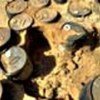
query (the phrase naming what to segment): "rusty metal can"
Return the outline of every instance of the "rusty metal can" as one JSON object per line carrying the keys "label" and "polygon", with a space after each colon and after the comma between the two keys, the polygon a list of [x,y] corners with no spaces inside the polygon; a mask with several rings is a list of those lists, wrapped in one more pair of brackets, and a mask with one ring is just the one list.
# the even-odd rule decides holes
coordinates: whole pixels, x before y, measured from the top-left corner
{"label": "rusty metal can", "polygon": [[35,13],[35,17],[38,21],[42,22],[47,23],[53,22],[58,16],[58,12],[52,9],[48,8],[44,8],[40,10]]}
{"label": "rusty metal can", "polygon": [[9,20],[9,25],[11,29],[16,31],[20,31],[24,30],[32,25],[33,21],[33,18],[26,13],[23,13],[16,15]]}
{"label": "rusty metal can", "polygon": [[26,1],[22,0],[13,0],[15,1],[11,1],[11,2],[7,4],[6,9],[6,10],[9,15],[13,15],[18,14],[22,12],[26,9],[28,5]]}
{"label": "rusty metal can", "polygon": [[2,80],[1,82],[3,90],[1,99],[0,100],[22,100],[24,96],[24,88],[22,84],[18,84],[13,82],[9,80]]}
{"label": "rusty metal can", "polygon": [[68,7],[68,11],[72,16],[77,17],[84,17],[90,15],[92,12],[91,8],[85,6],[84,2],[82,3],[78,2],[74,1],[76,2],[73,1],[69,3]]}
{"label": "rusty metal can", "polygon": [[7,48],[8,48],[10,40],[11,40],[11,32],[9,28],[4,27],[0,27],[0,53]]}
{"label": "rusty metal can", "polygon": [[81,95],[80,100],[100,100],[100,76],[97,77],[86,85],[86,86],[83,90]]}
{"label": "rusty metal can", "polygon": [[1,27],[3,28],[1,28],[0,26],[0,47],[4,45],[9,41],[11,34],[10,33],[10,29],[6,28]]}
{"label": "rusty metal can", "polygon": [[9,78],[9,76],[12,77],[13,80],[24,80],[28,79],[31,74],[32,74],[33,68],[33,67],[29,59],[28,58],[27,54],[26,53],[22,48],[17,46],[14,46],[12,47],[5,52],[1,55],[1,61],[6,72],[6,74]]}
{"label": "rusty metal can", "polygon": [[3,88],[1,82],[0,83],[0,100],[1,100],[3,91]]}
{"label": "rusty metal can", "polygon": [[47,6],[50,2],[50,0],[29,0],[30,4],[35,8],[41,8]]}
{"label": "rusty metal can", "polygon": [[63,46],[67,49],[71,50],[72,48],[72,50],[77,48],[83,45],[83,42],[84,44],[87,39],[88,34],[86,33],[88,33],[86,29],[81,25],[77,23],[70,21],[68,22],[67,22],[63,24],[61,29],[65,31],[66,35],[65,33],[64,40],[65,40]]}

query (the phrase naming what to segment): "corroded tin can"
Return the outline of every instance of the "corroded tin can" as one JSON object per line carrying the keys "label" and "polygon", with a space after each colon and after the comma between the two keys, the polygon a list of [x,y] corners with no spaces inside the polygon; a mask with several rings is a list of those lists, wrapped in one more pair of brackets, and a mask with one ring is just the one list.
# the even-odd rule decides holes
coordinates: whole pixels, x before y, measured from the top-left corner
{"label": "corroded tin can", "polygon": [[0,27],[0,47],[1,47],[6,44],[9,40],[11,36],[11,34],[10,29],[4,27]]}
{"label": "corroded tin can", "polygon": [[100,76],[96,77],[93,81],[89,82],[89,83],[83,90],[81,95],[80,100],[100,100]]}
{"label": "corroded tin can", "polygon": [[2,84],[0,82],[0,100],[1,100],[3,91]]}
{"label": "corroded tin can", "polygon": [[28,6],[27,2],[23,0],[12,0],[14,1],[8,0],[10,1],[6,6],[6,10],[9,16],[9,17],[23,12]]}
{"label": "corroded tin can", "polygon": [[28,79],[31,74],[33,70],[33,67],[29,59],[28,58],[27,54],[26,53],[22,48],[17,46],[14,46],[12,47],[5,52],[1,55],[1,61],[6,72],[6,75],[12,77],[13,80],[24,80]]}
{"label": "corroded tin can", "polygon": [[24,96],[24,89],[23,85],[15,83],[9,80],[2,80],[1,82],[3,90],[1,99],[0,100],[22,100]]}

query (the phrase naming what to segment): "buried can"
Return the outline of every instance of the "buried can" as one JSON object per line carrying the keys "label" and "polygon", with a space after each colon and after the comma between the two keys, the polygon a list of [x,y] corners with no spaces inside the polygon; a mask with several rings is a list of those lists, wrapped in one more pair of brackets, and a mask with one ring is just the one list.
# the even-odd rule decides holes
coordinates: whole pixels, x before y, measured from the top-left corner
{"label": "buried can", "polygon": [[58,12],[52,9],[48,8],[44,8],[40,10],[39,10],[35,13],[35,17],[37,20],[41,22],[48,23],[55,21],[58,17],[59,13],[58,15]]}
{"label": "buried can", "polygon": [[70,2],[68,6],[68,13],[72,15],[74,17],[85,17],[90,15],[91,13],[92,15],[92,11],[91,8],[85,6],[84,1],[83,3],[77,2]]}
{"label": "buried can", "polygon": [[81,100],[100,100],[100,76],[96,77],[93,81],[89,82],[89,83],[84,89],[82,92],[80,99]]}
{"label": "buried can", "polygon": [[18,14],[13,17],[9,20],[9,26],[12,30],[16,31],[20,31],[24,30],[28,28],[32,25],[33,21],[33,18],[26,13],[20,13],[22,14]]}
{"label": "buried can", "polygon": [[1,27],[3,28],[0,27],[0,47],[4,45],[9,41],[11,34],[10,33],[10,29],[5,28]]}
{"label": "buried can", "polygon": [[[2,92],[2,96],[0,100],[22,100],[24,96],[24,89],[23,85],[15,83],[9,80],[2,80],[1,83],[3,91]],[[0,90],[0,92],[1,92],[1,91]]]}
{"label": "buried can", "polygon": [[51,0],[29,0],[29,3],[35,8],[41,8],[46,6],[49,5],[50,1]]}
{"label": "buried can", "polygon": [[3,88],[1,82],[0,83],[0,100],[1,100],[3,91]]}
{"label": "buried can", "polygon": [[[77,48],[78,48],[83,45],[83,42],[84,44],[86,40],[87,42],[87,38],[88,34],[86,33],[88,33],[86,29],[81,25],[75,22],[69,21],[70,22],[66,22],[62,25],[61,29],[65,31],[66,33],[64,37],[64,43],[62,47],[66,48],[68,50],[73,50]],[[68,34],[69,33],[71,34]]]}
{"label": "buried can", "polygon": [[12,47],[6,51],[6,52],[1,55],[1,61],[6,72],[6,75],[10,77],[14,80],[21,80],[22,81],[28,79],[32,73],[33,69],[33,67],[30,61],[27,56],[26,52],[20,47],[16,46],[14,46]]}
{"label": "buried can", "polygon": [[10,14],[10,16],[15,15],[21,13],[26,9],[28,5],[26,1],[22,0],[13,0],[15,1],[11,1],[11,2],[7,4],[6,9],[6,10],[9,16]]}
{"label": "buried can", "polygon": [[0,27],[0,52],[7,48],[9,44],[11,37],[11,33],[10,29],[9,29],[5,27]]}

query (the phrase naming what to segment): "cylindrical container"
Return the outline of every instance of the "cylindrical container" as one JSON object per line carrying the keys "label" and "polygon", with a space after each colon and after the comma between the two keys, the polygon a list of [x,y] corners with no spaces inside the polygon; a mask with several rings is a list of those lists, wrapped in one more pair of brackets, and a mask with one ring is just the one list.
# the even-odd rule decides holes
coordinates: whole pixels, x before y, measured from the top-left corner
{"label": "cylindrical container", "polygon": [[14,46],[12,47],[5,52],[1,55],[1,61],[6,72],[7,72],[6,75],[9,76],[14,80],[21,80],[22,81],[28,79],[31,74],[32,74],[33,68],[33,67],[30,61],[27,56],[26,52],[20,47],[16,46]]}
{"label": "cylindrical container", "polygon": [[47,8],[42,8],[44,9],[38,10],[35,14],[35,16],[36,20],[37,20],[44,23],[48,23],[55,22],[56,18],[57,20],[58,18],[59,13],[55,10]]}
{"label": "cylindrical container", "polygon": [[9,17],[11,17],[15,15],[23,12],[28,6],[27,2],[23,0],[13,0],[15,1],[11,1],[7,4],[6,9],[7,12]]}
{"label": "cylindrical container", "polygon": [[0,100],[23,100],[24,94],[24,89],[23,85],[15,83],[11,82],[13,81],[6,80],[2,80],[1,82],[3,90],[1,99]]}
{"label": "cylindrical container", "polygon": [[1,100],[3,91],[3,88],[1,82],[0,83],[0,100]]}
{"label": "cylindrical container", "polygon": [[10,29],[4,27],[0,27],[0,51],[4,50],[8,45],[11,38],[11,33]]}
{"label": "cylindrical container", "polygon": [[71,21],[67,22],[65,22],[62,26],[61,28],[66,34],[63,35],[63,43],[62,47],[64,47],[64,49],[70,50],[74,50],[78,49],[86,42],[88,34],[87,36],[87,30],[81,25]]}
{"label": "cylindrical container", "polygon": [[93,81],[89,82],[89,84],[86,84],[88,85],[84,88],[80,97],[80,100],[100,100],[100,76],[96,77]]}
{"label": "cylindrical container", "polygon": [[84,17],[88,16],[92,13],[92,9],[90,8],[85,5],[85,2],[81,3],[77,1],[71,1],[68,6],[68,13],[74,17]]}
{"label": "cylindrical container", "polygon": [[20,13],[22,14],[18,14],[11,18],[8,23],[10,28],[13,30],[18,32],[19,31],[25,30],[26,29],[30,27],[33,23],[33,18],[26,13]]}
{"label": "cylindrical container", "polygon": [[35,8],[42,8],[49,5],[50,4],[50,0],[29,0],[29,3]]}

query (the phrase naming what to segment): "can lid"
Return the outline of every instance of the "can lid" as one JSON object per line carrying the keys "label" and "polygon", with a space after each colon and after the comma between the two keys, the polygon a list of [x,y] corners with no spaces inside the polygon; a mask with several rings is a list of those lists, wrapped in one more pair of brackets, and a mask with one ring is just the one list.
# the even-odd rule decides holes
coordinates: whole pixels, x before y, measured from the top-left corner
{"label": "can lid", "polygon": [[45,23],[51,22],[57,18],[58,14],[58,12],[52,9],[48,8],[44,8],[36,12],[35,17],[36,19],[42,22],[47,22]]}
{"label": "can lid", "polygon": [[[66,33],[68,34],[63,34],[64,36],[65,47],[72,48],[74,49],[77,43],[80,43],[85,41],[87,37],[87,32],[85,28],[79,24],[74,22],[73,22],[69,21],[71,22],[66,22],[62,25],[61,29],[65,31],[65,33]],[[81,42],[78,42],[79,41]]]}
{"label": "can lid", "polygon": [[73,31],[72,30],[76,32],[78,36],[79,35],[82,34],[86,34],[86,32],[85,28],[81,25],[75,22],[69,21],[70,22],[66,22],[62,25],[62,29],[66,31],[71,31],[69,30]]}
{"label": "can lid", "polygon": [[22,14],[19,14],[11,18],[9,22],[10,27],[14,30],[17,31],[23,30],[31,26],[31,25],[33,21],[32,17],[25,13],[20,13]]}
{"label": "can lid", "polygon": [[6,9],[9,14],[16,14],[20,13],[26,9],[28,5],[26,1],[22,0],[17,0],[13,1],[7,4],[7,5]]}
{"label": "can lid", "polygon": [[18,72],[25,66],[27,58],[26,52],[21,48],[16,46],[11,47],[8,51],[7,51],[3,54],[1,56],[1,61],[5,70],[6,70],[8,76],[9,75],[14,75]]}
{"label": "can lid", "polygon": [[48,5],[50,1],[51,0],[29,0],[30,4],[34,7],[36,8],[40,8]]}
{"label": "can lid", "polygon": [[68,11],[72,16],[76,17],[80,17],[89,15],[93,12],[92,11],[89,7],[84,6],[85,4],[77,2],[70,2],[68,7]]}
{"label": "can lid", "polygon": [[6,44],[9,40],[11,36],[10,29],[2,27],[0,27],[0,47]]}
{"label": "can lid", "polygon": [[93,100],[100,100],[100,76],[96,78],[93,82],[92,90]]}
{"label": "can lid", "polygon": [[3,88],[1,82],[0,83],[0,100],[2,98]]}

